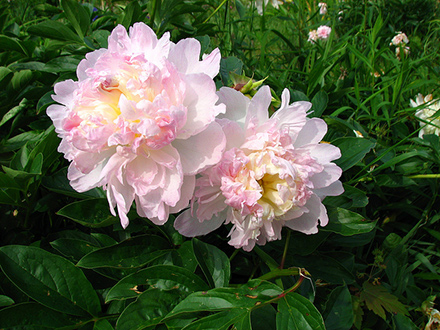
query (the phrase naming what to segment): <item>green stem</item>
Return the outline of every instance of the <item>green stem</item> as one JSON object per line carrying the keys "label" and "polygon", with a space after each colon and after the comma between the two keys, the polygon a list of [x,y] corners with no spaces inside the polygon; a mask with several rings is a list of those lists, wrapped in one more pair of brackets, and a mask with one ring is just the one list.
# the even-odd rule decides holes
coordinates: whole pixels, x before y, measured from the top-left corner
{"label": "green stem", "polygon": [[286,257],[289,244],[291,233],[290,229],[287,234],[286,240],[283,253],[282,260],[281,260],[279,268],[282,269],[284,268],[284,265]]}
{"label": "green stem", "polygon": [[216,14],[216,12],[229,0],[223,0],[222,2],[211,14],[203,23],[204,24],[208,21],[209,21],[210,18]]}
{"label": "green stem", "polygon": [[409,176],[406,178],[415,179],[421,179],[428,178],[428,179],[432,178],[436,179],[440,178],[440,174],[422,174],[418,175]]}

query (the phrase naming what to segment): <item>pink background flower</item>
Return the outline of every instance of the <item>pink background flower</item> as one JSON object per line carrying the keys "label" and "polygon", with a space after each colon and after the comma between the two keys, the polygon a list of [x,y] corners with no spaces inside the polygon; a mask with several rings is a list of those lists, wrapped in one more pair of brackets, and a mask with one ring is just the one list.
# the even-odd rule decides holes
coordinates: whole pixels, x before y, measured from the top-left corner
{"label": "pink background flower", "polygon": [[170,212],[176,212],[188,205],[194,191],[195,174],[220,160],[225,144],[225,137],[219,124],[215,122],[215,116],[225,111],[225,106],[219,103],[213,78],[219,71],[220,54],[218,48],[200,61],[200,43],[194,39],[185,39],[176,44],[170,41],[168,32],[158,39],[153,31],[144,23],[135,23],[129,34],[121,24],[113,30],[109,38],[108,49],[100,49],[87,54],[77,68],[78,81],[68,80],[56,84],[53,99],[60,104],[48,107],[47,113],[53,121],[58,134],[62,139],[59,149],[71,163],[68,172],[68,177],[73,188],[81,193],[95,187],[103,187],[107,192],[107,197],[113,214],[116,206],[123,228],[128,225],[127,214],[134,200],[139,215],[147,217],[158,225],[167,221]]}
{"label": "pink background flower", "polygon": [[331,27],[325,26],[327,25],[323,25],[319,27],[318,26],[317,32],[318,38],[321,39],[325,40],[326,39],[330,36],[331,31]]}
{"label": "pink background flower", "polygon": [[202,172],[196,183],[196,190],[191,209],[185,211],[175,220],[175,226],[180,233],[187,236],[203,235],[216,229],[223,224],[232,224],[230,245],[250,251],[256,243],[262,245],[269,241],[280,239],[283,226],[308,234],[317,233],[319,223],[324,227],[328,221],[326,210],[321,201],[326,195],[340,195],[343,191],[342,184],[338,180],[342,170],[331,161],[340,157],[339,148],[326,143],[320,143],[327,130],[327,126],[322,119],[310,119],[305,116],[312,105],[308,102],[296,102],[289,105],[290,96],[287,88],[282,95],[282,105],[270,119],[267,112],[271,101],[270,87],[263,86],[251,100],[231,88],[223,87],[218,93],[220,97],[219,102],[225,102],[227,109],[226,115],[217,120],[222,126],[227,138],[226,151],[218,164]]}

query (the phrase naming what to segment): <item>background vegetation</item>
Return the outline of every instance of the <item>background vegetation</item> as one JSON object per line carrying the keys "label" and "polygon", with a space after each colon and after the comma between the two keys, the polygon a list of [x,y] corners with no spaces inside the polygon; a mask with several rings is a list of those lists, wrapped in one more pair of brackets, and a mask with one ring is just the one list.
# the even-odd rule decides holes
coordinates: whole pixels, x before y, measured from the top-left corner
{"label": "background vegetation", "polygon": [[[327,1],[328,11],[323,16],[319,12],[318,1],[284,1],[277,10],[269,3],[258,16],[255,1],[237,0],[89,1],[18,1],[0,2],[0,221],[0,328],[5,329],[306,329],[434,329],[436,296],[439,291],[440,189],[440,141],[437,135],[417,136],[421,126],[409,102],[419,93],[439,98],[440,56],[440,9],[436,0],[415,0]],[[160,228],[130,212],[130,226],[122,231],[117,218],[111,216],[105,196],[99,188],[80,195],[70,187],[66,176],[68,162],[56,151],[59,141],[44,110],[52,103],[53,83],[75,77],[76,66],[86,53],[105,46],[110,32],[118,23],[128,27],[139,20],[149,24],[159,36],[170,30],[173,42],[188,37],[198,38],[205,53],[218,46],[222,54],[221,73],[216,79],[218,87],[225,85],[240,88],[243,81],[263,79],[273,90],[275,111],[279,95],[284,88],[290,88],[292,100],[311,100],[314,112],[310,116],[322,117],[330,126],[325,140],[340,147],[343,157],[336,162],[343,170],[344,195],[324,200],[329,211],[330,223],[317,234],[309,236],[286,230],[282,240],[269,243],[248,253],[227,245],[227,229],[220,229],[207,236],[188,240],[172,229],[173,218]],[[408,35],[410,52],[397,57],[391,40],[400,30]],[[308,33],[321,25],[333,28],[329,39],[308,43]]]}

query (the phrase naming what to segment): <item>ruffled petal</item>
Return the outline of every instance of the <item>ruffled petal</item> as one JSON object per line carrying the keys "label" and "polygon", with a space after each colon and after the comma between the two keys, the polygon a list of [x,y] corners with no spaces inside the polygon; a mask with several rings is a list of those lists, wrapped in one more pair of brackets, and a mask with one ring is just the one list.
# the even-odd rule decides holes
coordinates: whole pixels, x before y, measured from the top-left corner
{"label": "ruffled petal", "polygon": [[285,226],[297,231],[307,234],[314,234],[318,232],[318,218],[322,226],[324,226],[328,223],[328,219],[325,207],[322,204],[320,200],[316,195],[312,195],[305,206],[309,211],[298,218],[293,219],[285,222]]}
{"label": "ruffled petal", "polygon": [[320,142],[327,132],[327,124],[321,119],[317,118],[313,118],[308,120],[303,127],[297,136],[292,136],[292,142],[295,147],[300,147],[309,144],[315,144]]}
{"label": "ruffled petal", "polygon": [[185,98],[183,102],[187,109],[187,119],[185,124],[181,130],[179,130],[177,138],[180,139],[186,139],[193,135],[197,134],[204,130],[210,123],[214,121],[217,114],[225,112],[225,104],[216,104],[218,97],[215,93],[216,88],[213,80],[208,76],[204,74],[192,74],[187,76]]}
{"label": "ruffled petal", "polygon": [[174,226],[179,233],[185,236],[190,237],[194,237],[207,234],[217,229],[223,224],[225,220],[225,216],[224,212],[212,217],[211,219],[200,222],[197,218],[193,216],[197,210],[196,208],[192,211],[189,209],[181,213],[176,219],[174,223]]}
{"label": "ruffled petal", "polygon": [[204,57],[202,61],[199,61],[201,47],[200,42],[192,38],[190,38],[181,40],[171,48],[169,58],[176,66],[180,72],[187,74],[198,73],[202,73],[207,74],[210,78],[214,78],[218,74],[220,67],[220,52],[217,48],[208,55]]}
{"label": "ruffled petal", "polygon": [[217,93],[219,98],[217,103],[222,103],[226,105],[226,112],[217,118],[225,118],[237,123],[243,130],[244,126],[247,112],[250,102],[249,98],[248,98],[240,92],[228,87],[222,87]]}
{"label": "ruffled petal", "polygon": [[183,172],[186,175],[194,175],[207,167],[215,164],[220,160],[226,143],[226,139],[219,123],[213,122],[202,132],[185,140],[174,140],[173,145],[180,153]]}

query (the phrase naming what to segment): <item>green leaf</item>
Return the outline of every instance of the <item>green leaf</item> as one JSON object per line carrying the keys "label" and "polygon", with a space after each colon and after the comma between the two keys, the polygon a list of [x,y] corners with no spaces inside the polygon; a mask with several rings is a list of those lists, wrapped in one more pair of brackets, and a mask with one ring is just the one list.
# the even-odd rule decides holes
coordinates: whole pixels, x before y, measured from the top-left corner
{"label": "green leaf", "polygon": [[102,189],[98,188],[95,188],[83,193],[79,193],[74,190],[70,185],[67,176],[67,167],[63,168],[53,175],[51,176],[44,176],[42,180],[43,186],[48,189],[54,192],[77,198],[85,199],[96,198],[100,198],[104,199],[106,196]]}
{"label": "green leaf", "polygon": [[42,71],[54,73],[71,72],[75,72],[79,63],[80,63],[81,59],[75,56],[59,56],[47,62],[44,67]]}
{"label": "green leaf", "polygon": [[359,163],[371,149],[375,146],[375,142],[369,140],[364,138],[350,137],[343,137],[332,141],[332,144],[340,148],[342,156],[337,160],[333,161],[344,171]]}
{"label": "green leaf", "polygon": [[320,90],[312,99],[311,104],[312,102],[312,106],[311,110],[313,110],[313,112],[312,116],[315,117],[321,117],[323,113],[327,106],[328,101],[328,97],[327,93],[323,90]]}
{"label": "green leaf", "polygon": [[314,278],[319,278],[327,282],[334,284],[342,284],[346,283],[350,284],[355,282],[355,278],[353,273],[349,270],[338,260],[334,258],[325,255],[317,254],[312,257],[306,257],[294,256],[293,259],[297,265],[307,269]]}
{"label": "green leaf", "polygon": [[0,66],[0,88],[4,90],[11,80],[14,74],[10,69],[3,66]]}
{"label": "green leaf", "polygon": [[344,236],[349,236],[357,234],[365,233],[369,232],[375,228],[376,223],[365,219],[362,215],[345,209],[339,208],[331,208],[328,213],[329,219],[329,223],[323,228],[321,230],[334,232]]}
{"label": "green leaf", "polygon": [[24,187],[16,182],[13,177],[10,176],[5,173],[1,173],[0,171],[0,187],[2,187],[4,189],[8,188],[13,189],[22,190],[26,187]]}
{"label": "green leaf", "polygon": [[161,322],[164,317],[178,304],[181,299],[181,292],[177,290],[164,291],[159,289],[151,289],[141,294],[136,301],[127,306],[118,319],[116,326],[118,330],[139,330],[144,329],[149,326],[155,325]]}
{"label": "green leaf", "polygon": [[109,208],[108,201],[105,199],[86,199],[88,200],[78,201],[67,205],[57,212],[57,214],[68,218],[84,226],[92,228],[98,228],[108,226],[119,222],[119,219],[111,214]]}
{"label": "green leaf", "polygon": [[9,298],[9,297],[4,295],[0,295],[0,307],[3,307],[11,305],[15,303],[13,299]]}
{"label": "green leaf", "polygon": [[39,143],[33,148],[29,155],[29,159],[37,158],[38,154],[42,154],[44,161],[42,169],[46,169],[50,168],[53,163],[60,157],[60,152],[59,154],[57,150],[60,140],[57,135],[53,126],[50,126],[44,133],[40,139]]}
{"label": "green leaf", "polygon": [[198,263],[196,257],[194,253],[192,241],[185,241],[179,248],[178,250],[177,250],[183,262],[183,266],[187,269],[193,272],[196,270]]}
{"label": "green leaf", "polygon": [[70,29],[62,23],[55,21],[50,20],[46,20],[42,22],[32,26],[28,28],[28,33],[43,37],[48,38],[66,41],[72,41],[82,43],[82,39]]}
{"label": "green leaf", "polygon": [[27,104],[28,103],[26,99],[23,99],[18,106],[16,106],[9,110],[2,118],[0,122],[0,127],[2,126],[11,119],[18,115],[21,112],[26,108]]}
{"label": "green leaf", "polygon": [[61,0],[60,3],[63,10],[67,18],[74,28],[80,38],[83,39],[90,25],[90,19],[89,15],[84,7],[76,1],[70,0]]}
{"label": "green leaf", "polygon": [[30,70],[21,70],[23,71],[15,72],[11,80],[9,85],[7,87],[7,92],[13,93],[17,95],[23,90],[31,83],[35,76],[35,74]]}
{"label": "green leaf", "polygon": [[34,300],[44,305],[57,311],[69,314],[82,316],[88,313],[95,315],[100,311],[100,305],[98,297],[92,286],[80,269],[76,268],[71,262],[59,256],[55,255],[36,247],[29,246],[9,245],[0,248],[0,264],[3,271],[8,278],[21,290]]}
{"label": "green leaf", "polygon": [[66,315],[66,314],[57,312],[49,308],[34,302],[30,302],[28,303],[23,303],[11,306],[0,310],[0,328],[6,330],[15,330],[36,329],[40,330],[55,329],[67,326],[73,326],[78,323],[76,320]]}
{"label": "green leaf", "polygon": [[6,141],[6,143],[2,144],[0,148],[0,153],[3,153],[16,150],[19,149],[29,142],[34,142],[39,140],[43,134],[44,133],[34,132],[36,131],[32,131],[28,132],[22,133],[11,138]]}
{"label": "green leaf", "polygon": [[122,268],[134,268],[143,266],[164,254],[168,253],[169,245],[167,241],[159,236],[151,235],[143,235],[125,240],[118,244],[100,249],[92,252],[83,257],[78,263],[77,266],[90,269],[103,267]]}
{"label": "green leaf", "polygon": [[197,239],[193,239],[192,241],[194,253],[196,257],[197,261],[205,276],[211,288],[212,287],[223,287],[228,286],[231,273],[229,259],[223,251],[214,246],[205,243]]}
{"label": "green leaf", "polygon": [[[226,330],[230,329],[230,326],[238,323],[241,324],[233,328],[239,330],[243,329],[247,329],[251,330],[250,325],[250,313],[248,309],[244,308],[237,308],[229,311],[225,311],[204,317],[192,323],[184,328],[186,330]],[[248,327],[244,326],[243,322],[250,326]]]}
{"label": "green leaf", "polygon": [[283,330],[287,329],[292,330],[325,330],[324,322],[321,315],[318,311],[308,299],[294,292],[288,294],[281,299],[278,304],[278,313],[276,318],[277,330]]}
{"label": "green leaf", "polygon": [[357,329],[361,329],[363,315],[364,315],[360,298],[357,296],[352,296],[352,304],[354,320],[353,320],[354,325]]}
{"label": "green leaf", "polygon": [[239,75],[242,74],[243,66],[243,62],[239,59],[233,56],[225,58],[222,58],[220,64],[220,76],[224,86],[229,86],[233,83],[230,76],[231,71],[232,72]]}
{"label": "green leaf", "polygon": [[386,321],[386,316],[385,311],[392,313],[401,313],[408,316],[408,312],[403,304],[399,302],[397,297],[388,292],[382,285],[373,285],[367,281],[363,283],[363,289],[360,295],[360,299],[365,302],[368,309],[372,311]]}
{"label": "green leaf", "polygon": [[331,292],[327,300],[326,306],[324,314],[325,321],[325,325],[327,330],[348,330],[352,328],[354,320],[353,312],[352,301],[351,295],[346,285],[335,288],[332,292]]}
{"label": "green leaf", "polygon": [[335,207],[339,207],[347,209],[365,207],[368,203],[368,198],[366,192],[348,185],[344,183],[344,191],[342,195],[336,196],[327,196],[324,200],[324,204]]}
{"label": "green leaf", "polygon": [[84,256],[89,253],[100,248],[93,245],[89,242],[84,240],[69,238],[60,238],[50,243],[53,248],[54,248],[65,256],[73,261],[77,262],[79,260]]}
{"label": "green leaf", "polygon": [[93,330],[114,330],[113,326],[112,326],[108,320],[104,319],[99,319],[94,325]]}
{"label": "green leaf", "polygon": [[273,305],[269,304],[254,310],[251,314],[251,318],[252,330],[276,330],[276,318],[277,312]]}
{"label": "green leaf", "polygon": [[206,291],[192,293],[180,303],[167,315],[167,319],[186,314],[203,311],[208,311],[213,312],[217,311],[230,310],[236,308],[253,308],[258,306],[262,303],[267,302],[279,296],[283,291],[280,287],[270,282],[258,280],[252,280],[238,288],[226,287],[228,288],[217,288]]}
{"label": "green leaf", "polygon": [[[171,265],[157,265],[143,269],[136,273],[128,276],[124,278],[111,288],[106,297],[106,303],[112,300],[117,300],[130,298],[139,296],[144,291],[150,287],[158,288],[164,290],[177,289],[181,291],[181,294],[186,293],[191,293],[197,291],[207,290],[208,288],[207,284],[199,277],[185,268]],[[146,286],[146,288],[141,287]]]}
{"label": "green leaf", "polygon": [[393,318],[394,329],[397,330],[419,330],[420,328],[415,325],[411,320],[411,319],[403,315],[404,314],[397,314],[393,314],[392,318]]}
{"label": "green leaf", "polygon": [[0,50],[3,51],[15,51],[23,54],[27,56],[28,55],[26,50],[23,46],[20,40],[3,35],[0,35]]}
{"label": "green leaf", "polygon": [[127,29],[131,26],[136,22],[141,21],[139,18],[142,13],[142,9],[137,1],[133,1],[129,2],[124,11],[122,17],[120,24],[121,24]]}

